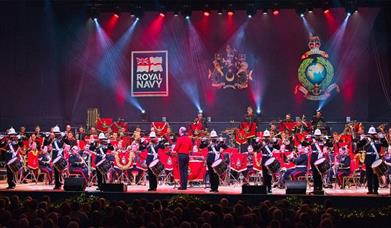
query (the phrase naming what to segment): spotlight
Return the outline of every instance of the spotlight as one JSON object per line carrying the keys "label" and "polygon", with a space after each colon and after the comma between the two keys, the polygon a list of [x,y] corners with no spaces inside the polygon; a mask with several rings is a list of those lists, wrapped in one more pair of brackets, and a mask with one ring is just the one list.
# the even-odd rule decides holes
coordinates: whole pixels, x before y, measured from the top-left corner
{"label": "spotlight", "polygon": [[119,18],[119,14],[116,13],[115,12],[114,17]]}
{"label": "spotlight", "polygon": [[275,16],[279,15],[280,11],[279,6],[278,8],[278,4],[276,1],[273,5],[272,12],[274,16]]}
{"label": "spotlight", "polygon": [[114,17],[119,18],[120,10],[119,6],[116,6],[114,10]]}
{"label": "spotlight", "polygon": [[203,15],[206,16],[210,16],[211,12],[208,10],[204,10]]}
{"label": "spotlight", "polygon": [[260,107],[257,107],[256,113],[259,115],[260,113],[261,115],[261,111]]}
{"label": "spotlight", "polygon": [[145,114],[146,112],[143,108],[141,111],[142,114]]}
{"label": "spotlight", "polygon": [[267,15],[268,14],[268,10],[269,9],[266,8],[262,9],[262,11],[263,15]]}
{"label": "spotlight", "polygon": [[162,17],[165,17],[167,13],[167,9],[166,11],[165,7],[161,7],[159,15]]}
{"label": "spotlight", "polygon": [[182,12],[183,15],[186,19],[190,19],[192,12],[191,8],[189,6],[185,6]]}
{"label": "spotlight", "polygon": [[301,17],[303,18],[304,17],[304,13],[301,13],[300,16]]}
{"label": "spotlight", "polygon": [[351,1],[347,1],[345,5],[345,8],[346,12],[348,15],[349,16],[354,13],[357,12],[358,12],[357,2],[353,0],[349,0]]}
{"label": "spotlight", "polygon": [[221,9],[220,8],[217,12],[218,15],[222,15],[223,14],[223,10]]}
{"label": "spotlight", "polygon": [[232,10],[228,10],[227,13],[229,16],[233,16],[234,15],[234,11]]}
{"label": "spotlight", "polygon": [[274,9],[276,10],[273,10],[273,15],[275,15],[276,16],[280,14],[278,13],[280,13],[278,9]]}
{"label": "spotlight", "polygon": [[99,16],[99,10],[97,8],[93,7],[92,7],[89,12],[89,14],[90,18],[92,18],[96,23]]}
{"label": "spotlight", "polygon": [[351,16],[351,13],[349,12],[348,11],[347,16]]}
{"label": "spotlight", "polygon": [[313,8],[311,7],[309,8],[308,9],[308,13],[313,13]]}
{"label": "spotlight", "polygon": [[249,5],[247,8],[247,12],[248,18],[251,18],[256,15],[256,9],[254,5]]}
{"label": "spotlight", "polygon": [[202,114],[203,112],[202,108],[201,110],[200,108],[199,113]]}
{"label": "spotlight", "polygon": [[147,122],[148,120],[148,116],[145,110],[143,110],[145,109],[141,110],[140,118],[142,122]]}
{"label": "spotlight", "polygon": [[179,14],[178,11],[174,11],[174,15],[176,18]]}
{"label": "spotlight", "polygon": [[143,17],[144,13],[144,12],[141,6],[140,5],[136,7],[135,10],[134,14],[136,18],[141,19]]}
{"label": "spotlight", "polygon": [[330,13],[330,9],[328,8],[323,8],[323,13],[325,14],[329,14]]}

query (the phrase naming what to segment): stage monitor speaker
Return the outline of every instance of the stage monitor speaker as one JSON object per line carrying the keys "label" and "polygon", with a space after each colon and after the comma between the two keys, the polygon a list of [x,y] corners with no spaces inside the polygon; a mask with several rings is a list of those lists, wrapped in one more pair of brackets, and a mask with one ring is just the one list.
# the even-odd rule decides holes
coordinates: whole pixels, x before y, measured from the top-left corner
{"label": "stage monitor speaker", "polygon": [[126,192],[127,190],[127,186],[122,183],[118,183],[120,184],[102,184],[100,188],[101,191],[104,192]]}
{"label": "stage monitor speaker", "polygon": [[80,177],[69,177],[64,179],[64,191],[84,191],[86,187],[84,180],[84,178]]}
{"label": "stage monitor speaker", "polygon": [[287,181],[286,184],[286,194],[306,194],[307,182],[306,180],[301,180],[299,181]]}
{"label": "stage monitor speaker", "polygon": [[266,190],[266,186],[262,185],[242,185],[242,194],[267,194]]}

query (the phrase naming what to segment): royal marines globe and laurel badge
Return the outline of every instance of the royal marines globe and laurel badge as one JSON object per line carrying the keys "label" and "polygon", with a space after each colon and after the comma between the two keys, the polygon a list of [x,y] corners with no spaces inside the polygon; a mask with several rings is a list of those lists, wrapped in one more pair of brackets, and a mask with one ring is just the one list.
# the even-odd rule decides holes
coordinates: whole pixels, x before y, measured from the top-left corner
{"label": "royal marines globe and laurel badge", "polygon": [[311,100],[324,100],[328,98],[333,90],[339,91],[339,87],[334,81],[334,67],[328,59],[328,53],[324,51],[320,50],[321,43],[319,36],[311,36],[309,41],[308,46],[310,50],[304,53],[301,58],[302,60],[298,70],[298,79],[301,85],[297,85],[295,89],[295,94],[301,92],[306,99]]}

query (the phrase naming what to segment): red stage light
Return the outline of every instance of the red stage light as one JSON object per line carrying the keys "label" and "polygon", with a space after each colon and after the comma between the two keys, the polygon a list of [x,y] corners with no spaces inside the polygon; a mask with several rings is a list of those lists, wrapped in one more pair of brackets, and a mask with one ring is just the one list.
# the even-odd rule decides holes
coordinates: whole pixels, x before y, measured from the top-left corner
{"label": "red stage light", "polygon": [[203,14],[205,16],[210,16],[210,12],[206,11],[204,11]]}
{"label": "red stage light", "polygon": [[280,12],[278,11],[280,10],[273,10],[273,15],[277,16],[277,14],[278,16]]}
{"label": "red stage light", "polygon": [[230,11],[232,10],[228,11],[227,13],[229,16],[233,16],[234,15],[234,11]]}
{"label": "red stage light", "polygon": [[159,15],[162,17],[165,17],[165,14],[162,12],[161,11]]}
{"label": "red stage light", "polygon": [[330,12],[330,10],[328,9],[326,9],[322,12],[325,14],[331,13]]}
{"label": "red stage light", "polygon": [[116,12],[114,15],[114,17],[119,18],[119,16]]}

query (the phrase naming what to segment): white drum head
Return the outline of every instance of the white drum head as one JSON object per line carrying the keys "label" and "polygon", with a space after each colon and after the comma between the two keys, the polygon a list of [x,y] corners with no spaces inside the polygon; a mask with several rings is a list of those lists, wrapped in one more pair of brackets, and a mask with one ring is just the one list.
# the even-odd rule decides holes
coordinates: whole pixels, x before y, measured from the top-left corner
{"label": "white drum head", "polygon": [[219,165],[222,161],[222,159],[220,159],[216,160],[212,165],[212,169],[213,168]]}
{"label": "white drum head", "polygon": [[382,159],[377,159],[379,160],[374,161],[371,166],[372,168],[376,168],[376,167],[380,166],[383,161]]}
{"label": "white drum head", "polygon": [[17,161],[17,157],[15,157],[11,159],[7,164],[8,165],[12,164],[16,159]]}
{"label": "white drum head", "polygon": [[273,157],[271,158],[270,158],[265,162],[265,166],[269,166],[271,164],[275,161],[275,158]]}
{"label": "white drum head", "polygon": [[152,161],[149,166],[150,168],[155,166],[159,161],[160,160],[156,159]]}
{"label": "white drum head", "polygon": [[317,160],[316,160],[314,164],[314,165],[318,165],[324,162],[325,160],[325,158],[321,158]]}

